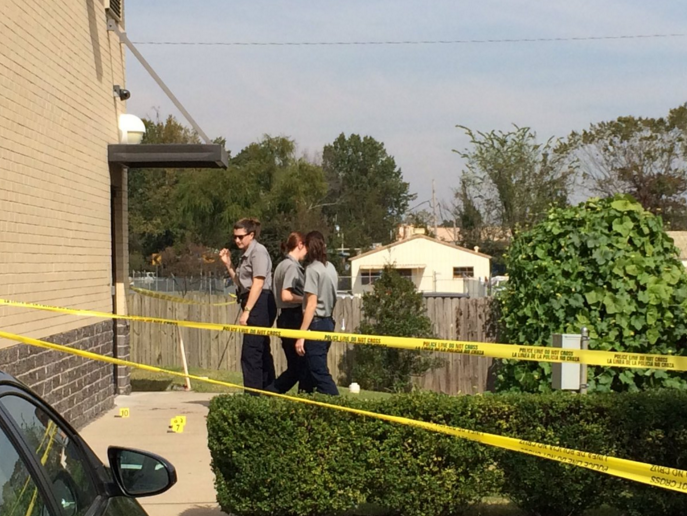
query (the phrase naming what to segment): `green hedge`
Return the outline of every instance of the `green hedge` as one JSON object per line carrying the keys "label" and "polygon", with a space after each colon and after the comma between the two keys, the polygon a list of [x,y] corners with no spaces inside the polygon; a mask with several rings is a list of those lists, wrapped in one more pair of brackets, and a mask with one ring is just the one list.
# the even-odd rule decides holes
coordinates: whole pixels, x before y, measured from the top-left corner
{"label": "green hedge", "polygon": [[[386,513],[413,516],[458,515],[487,496],[505,496],[529,513],[550,516],[577,515],[606,503],[630,515],[670,516],[687,513],[687,495],[621,480],[596,472],[474,443],[466,440],[327,409],[267,398],[236,395],[213,398],[208,419],[208,432],[219,503],[224,511],[239,516],[306,516],[340,514],[370,505]],[[328,397],[323,400],[374,411],[627,458],[687,470],[687,392],[667,391],[579,396],[571,394],[532,395],[522,394],[453,397],[435,394],[396,395],[379,401]]]}

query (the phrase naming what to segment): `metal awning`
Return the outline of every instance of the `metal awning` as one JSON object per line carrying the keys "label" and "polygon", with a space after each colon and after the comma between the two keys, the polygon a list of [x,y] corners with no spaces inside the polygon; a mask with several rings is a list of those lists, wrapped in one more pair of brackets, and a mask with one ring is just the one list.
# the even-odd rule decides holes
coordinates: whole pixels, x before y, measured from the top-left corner
{"label": "metal awning", "polygon": [[108,146],[108,160],[110,164],[116,164],[133,168],[228,168],[228,154],[221,144],[113,144]]}

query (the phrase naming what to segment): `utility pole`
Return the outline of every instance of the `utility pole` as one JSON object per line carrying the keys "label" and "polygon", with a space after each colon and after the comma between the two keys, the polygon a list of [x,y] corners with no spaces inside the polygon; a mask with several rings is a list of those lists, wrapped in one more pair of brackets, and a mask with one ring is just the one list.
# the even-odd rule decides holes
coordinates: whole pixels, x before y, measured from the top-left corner
{"label": "utility pole", "polygon": [[457,222],[455,215],[454,214],[453,225],[453,239],[452,243],[455,245],[458,245],[458,241]]}
{"label": "utility pole", "polygon": [[432,183],[432,208],[433,212],[434,232],[435,238],[439,239],[438,238],[438,232],[437,213],[437,209],[435,191],[435,181],[433,178]]}

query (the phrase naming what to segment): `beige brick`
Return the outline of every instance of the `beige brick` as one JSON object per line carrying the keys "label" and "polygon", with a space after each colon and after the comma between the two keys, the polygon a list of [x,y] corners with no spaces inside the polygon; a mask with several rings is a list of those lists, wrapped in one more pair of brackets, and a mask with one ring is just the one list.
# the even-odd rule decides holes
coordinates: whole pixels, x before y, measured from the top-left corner
{"label": "beige brick", "polygon": [[[0,25],[0,163],[0,296],[17,300],[108,311],[112,311],[112,280],[110,192],[112,180],[107,160],[107,145],[118,141],[117,118],[122,105],[113,103],[112,84],[125,84],[123,53],[117,37],[106,30],[105,12],[100,2],[46,2],[42,0],[4,0]],[[0,326],[3,330],[39,338],[72,330],[97,321],[50,313],[0,307]],[[127,264],[118,263],[118,282],[123,283]],[[119,228],[115,237],[125,248],[126,230]],[[118,217],[126,207],[126,199],[119,199]]]}

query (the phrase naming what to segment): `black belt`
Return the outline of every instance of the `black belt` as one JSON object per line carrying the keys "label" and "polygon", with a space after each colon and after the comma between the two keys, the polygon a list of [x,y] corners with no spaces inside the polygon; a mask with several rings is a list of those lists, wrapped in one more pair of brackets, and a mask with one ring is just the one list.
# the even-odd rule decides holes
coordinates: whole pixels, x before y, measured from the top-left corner
{"label": "black belt", "polygon": [[[237,294],[238,300],[242,302],[245,301],[248,297],[250,293],[250,289],[247,291],[243,292],[239,294]],[[270,289],[269,289],[262,289],[260,294],[272,292],[271,291]]]}
{"label": "black belt", "polygon": [[323,316],[325,317],[319,316],[314,316],[313,319],[313,321],[326,320],[333,320],[333,317],[331,316]]}

